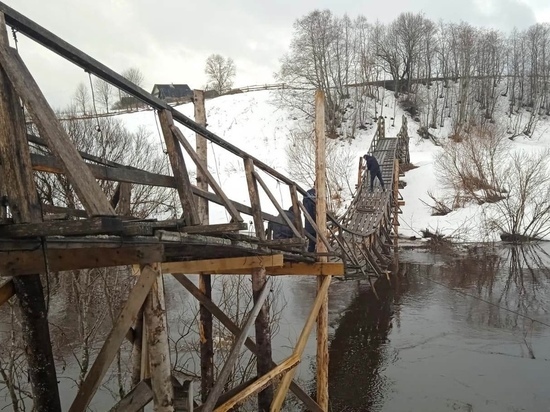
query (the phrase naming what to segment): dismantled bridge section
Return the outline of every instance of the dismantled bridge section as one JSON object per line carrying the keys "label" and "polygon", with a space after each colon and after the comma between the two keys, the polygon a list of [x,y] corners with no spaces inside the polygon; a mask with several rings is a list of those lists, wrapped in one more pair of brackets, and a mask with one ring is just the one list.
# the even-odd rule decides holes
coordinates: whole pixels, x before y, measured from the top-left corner
{"label": "dismantled bridge section", "polygon": [[[1,2],[0,15],[9,26],[156,110],[171,168],[171,175],[161,175],[114,162],[77,150],[16,50],[9,46],[4,21],[0,22],[0,189],[2,204],[0,220],[0,275],[7,278],[0,286],[0,305],[15,296],[20,304],[27,361],[35,410],[60,412],[60,402],[41,277],[61,272],[63,276],[75,276],[79,270],[122,266],[133,267],[136,280],[103,345],[80,385],[69,411],[86,411],[125,339],[133,345],[132,375],[137,377],[133,389],[112,410],[138,411],[153,400],[156,411],[190,410],[227,411],[258,393],[259,410],[280,410],[289,389],[312,411],[328,411],[328,291],[332,276],[343,276],[347,265],[354,273],[382,274],[392,246],[396,246],[398,199],[398,162],[402,155],[408,156],[408,139],[402,134],[398,139],[385,139],[382,120],[370,151],[379,157],[390,192],[368,195],[361,179],[354,202],[342,220],[327,215],[325,207],[324,128],[324,101],[322,92],[316,93],[317,181],[317,216],[310,216],[299,199],[306,191],[282,174],[206,129],[203,92],[194,91],[195,120],[192,120]],[[202,405],[194,405],[189,382],[180,382],[172,374],[163,281],[163,274],[170,274],[200,302],[201,388]],[[268,301],[271,275],[307,275],[319,278],[317,294],[301,334],[288,358],[277,364],[272,361]],[[211,300],[211,275],[251,275],[253,300],[246,322],[240,327]],[[243,164],[250,203],[232,202],[207,168],[206,139],[238,157]],[[130,212],[135,187],[152,186],[171,188],[177,193],[182,213],[178,220],[136,219]],[[316,401],[293,380],[297,364],[301,361],[309,334],[317,321],[317,397]],[[38,176],[62,176],[76,194],[72,204],[48,201],[37,194]],[[244,346],[256,355],[258,375],[239,387],[226,390],[227,379]],[[234,335],[229,356],[214,378],[213,315]],[[269,188],[270,179],[286,184],[295,217],[291,222]],[[288,225],[294,235],[292,239],[270,240],[263,227],[266,221]],[[306,253],[307,235],[303,230],[302,214],[317,230],[317,253]],[[208,224],[208,205],[219,204],[227,211],[229,223]],[[260,200],[262,191],[279,213],[277,217],[263,211]],[[116,182],[116,189],[110,199],[101,188],[100,181]],[[247,227],[241,214],[253,216],[254,234],[242,234]],[[196,148],[190,144],[179,125],[196,133]],[[28,133],[23,108],[38,132]],[[200,274],[198,288],[187,274]],[[189,171],[196,171],[196,185],[189,178]],[[255,340],[247,337],[254,326]]]}

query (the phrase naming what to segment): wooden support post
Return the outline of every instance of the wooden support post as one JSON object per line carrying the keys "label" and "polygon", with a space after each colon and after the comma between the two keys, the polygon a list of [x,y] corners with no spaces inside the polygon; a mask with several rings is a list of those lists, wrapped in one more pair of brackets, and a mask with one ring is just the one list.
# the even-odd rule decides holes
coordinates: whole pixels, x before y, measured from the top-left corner
{"label": "wooden support post", "polygon": [[[260,376],[267,374],[271,369],[272,350],[271,341],[271,330],[269,320],[269,312],[270,308],[269,301],[265,301],[255,321],[255,328],[256,344],[258,348],[257,359],[257,374]],[[267,283],[267,277],[265,268],[261,267],[253,270],[252,275],[252,283],[253,299],[255,304],[259,301],[261,294]],[[265,412],[269,410],[273,397],[273,387],[269,386],[258,394],[258,411]]]}
{"label": "wooden support post", "polygon": [[[326,238],[326,150],[325,119],[325,99],[324,94],[321,90],[317,90],[315,97],[315,109],[316,161],[316,221],[318,228],[316,250],[317,253],[326,253],[327,249],[325,245],[321,240],[322,235]],[[317,402],[324,411],[328,411],[328,364],[329,360],[328,349],[328,289],[323,289],[323,281],[330,281],[330,277],[323,279],[321,276],[318,280],[318,294],[324,293],[320,298],[322,301],[317,320]],[[322,256],[317,259],[321,262],[326,262],[328,258]]]}
{"label": "wooden support post", "polygon": [[[304,351],[311,331],[316,319],[320,313],[320,309],[324,303],[332,277],[330,276],[320,277],[322,283],[309,315],[305,322],[304,327],[296,344],[293,355],[299,359],[301,359]],[[285,375],[280,383],[271,407],[271,412],[279,412],[282,406],[288,391],[289,386],[294,376],[294,370]],[[328,410],[321,405],[319,405],[323,411],[328,412]]]}
{"label": "wooden support post", "polygon": [[299,233],[303,235],[304,231],[302,222],[298,196],[297,189],[296,185],[289,186],[292,203],[293,212],[294,216],[294,222],[295,226]]}
{"label": "wooden support post", "polygon": [[260,391],[267,386],[272,386],[272,381],[282,374],[286,373],[290,370],[293,370],[300,361],[299,357],[295,356],[291,356],[278,365],[267,373],[260,377],[251,385],[247,387],[247,388],[230,399],[222,405],[215,409],[215,412],[229,412],[237,405],[245,400],[250,396]]}
{"label": "wooden support post", "polygon": [[131,326],[135,321],[140,310],[153,284],[157,278],[157,272],[147,265],[143,268],[135,286],[132,289],[125,304],[118,317],[102,348],[96,358],[77,394],[75,399],[70,407],[69,412],[80,412],[85,411],[92,399],[123,341],[127,333]]}
{"label": "wooden support post", "polygon": [[394,163],[393,186],[393,200],[394,204],[393,219],[393,227],[395,239],[393,243],[394,247],[394,259],[397,259],[398,251],[398,238],[399,216],[399,208],[400,204],[399,199],[399,160],[395,158]]}
{"label": "wooden support post", "polygon": [[289,226],[293,233],[295,237],[301,237],[302,235],[296,228],[291,220],[290,220],[285,212],[279,204],[275,197],[271,192],[268,187],[258,173],[254,170],[253,174],[256,180],[260,184],[272,203],[278,211],[281,217],[285,223]]}
{"label": "wooden support post", "polygon": [[151,288],[144,307],[144,317],[146,325],[150,373],[153,393],[154,407],[155,412],[174,412],[174,398],[171,374],[170,351],[169,345],[163,279],[159,264],[153,266],[151,270],[155,271],[155,281]]}
{"label": "wooden support post", "polygon": [[[173,274],[174,278],[187,290],[202,304],[206,306],[211,313],[233,334],[236,336],[242,333],[240,327],[236,324],[217,306],[209,299],[208,300],[187,276],[180,274]],[[322,411],[314,400],[299,386],[294,382],[290,382],[290,388],[297,397],[302,401],[309,411],[314,412],[322,412]],[[248,338],[245,342],[246,347],[257,356],[259,353],[259,349],[252,339]],[[277,366],[271,359],[271,367],[273,368]],[[311,322],[314,323],[314,317]]]}
{"label": "wooden support post", "polygon": [[187,168],[182,153],[181,148],[171,130],[173,123],[172,114],[167,110],[163,110],[158,112],[159,119],[174,177],[179,196],[183,209],[183,215],[187,225],[195,225],[200,224],[200,220],[197,211],[193,196]]}
{"label": "wooden support post", "polygon": [[[8,76],[4,62],[0,71],[0,173],[3,191],[6,196],[13,220],[17,223],[27,223],[40,222],[42,218],[39,200],[34,182],[28,144],[26,140],[25,120],[18,96]],[[13,278],[11,285],[18,298],[22,321],[22,334],[25,345],[25,352],[33,396],[34,408],[41,411],[61,412],[61,407],[54,361],[51,344],[46,306],[40,276],[36,272],[30,276]],[[8,43],[4,15],[0,12],[0,49],[6,54]]]}
{"label": "wooden support post", "polygon": [[[210,391],[214,384],[214,370],[213,321],[212,314],[201,303],[200,308],[199,321],[201,368],[201,401],[205,402]],[[200,90],[194,90],[194,109],[195,121],[202,126],[206,127],[206,117],[204,91]],[[196,137],[196,151],[198,160],[204,164],[206,170],[208,166],[208,151],[207,140],[197,132]],[[209,225],[209,205],[207,200],[203,198],[197,197],[197,205],[199,217],[203,225]],[[210,274],[205,273],[199,275],[199,288],[210,300],[212,295],[212,282]],[[200,167],[197,167],[197,187],[202,190],[208,191],[208,179],[202,171]]]}
{"label": "wooden support post", "polygon": [[266,240],[266,239],[261,212],[261,207],[259,195],[258,186],[256,179],[254,175],[254,164],[252,158],[244,158],[244,163],[247,182],[249,195],[251,204],[252,214],[256,235],[259,239]]}
{"label": "wooden support post", "polygon": [[43,138],[47,141],[48,147],[62,163],[64,172],[89,215],[116,215],[105,195],[87,167],[59,121],[43,95],[31,74],[15,50],[3,45],[0,49],[0,61],[15,89],[24,102]]}
{"label": "wooden support post", "polygon": [[211,412],[214,408],[226,384],[231,372],[233,369],[250,331],[255,321],[269,294],[271,284],[268,280],[265,284],[248,316],[246,321],[232,348],[212,390],[203,406],[203,410],[206,412]]}
{"label": "wooden support post", "polygon": [[233,204],[226,195],[221,187],[210,173],[207,168],[199,159],[196,153],[183,134],[176,126],[172,125],[171,130],[176,140],[181,144],[203,175],[208,180],[208,184],[212,187],[213,191],[222,199],[225,207],[235,222],[242,222],[243,220],[240,214]]}

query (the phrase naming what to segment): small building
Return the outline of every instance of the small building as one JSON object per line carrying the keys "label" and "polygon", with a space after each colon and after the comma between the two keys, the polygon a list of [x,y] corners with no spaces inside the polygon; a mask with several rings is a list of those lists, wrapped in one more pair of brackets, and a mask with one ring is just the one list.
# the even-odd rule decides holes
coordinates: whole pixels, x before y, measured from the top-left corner
{"label": "small building", "polygon": [[190,101],[193,96],[193,92],[190,87],[186,84],[155,84],[152,91],[152,95],[160,99],[162,99],[168,102],[179,102]]}

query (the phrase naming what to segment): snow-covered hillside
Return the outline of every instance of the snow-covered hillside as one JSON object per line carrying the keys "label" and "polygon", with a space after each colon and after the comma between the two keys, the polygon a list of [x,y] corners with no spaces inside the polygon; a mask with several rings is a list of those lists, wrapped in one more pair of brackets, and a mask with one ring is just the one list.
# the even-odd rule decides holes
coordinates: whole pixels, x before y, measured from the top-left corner
{"label": "snow-covered hillside", "polygon": [[[382,114],[386,119],[386,136],[395,136],[400,129],[402,114],[407,115],[410,140],[411,162],[418,167],[407,172],[403,179],[407,184],[402,193],[406,203],[402,210],[400,232],[402,236],[420,236],[420,230],[428,228],[463,241],[486,241],[499,239],[497,233],[487,237],[481,229],[481,214],[483,206],[472,205],[439,217],[431,216],[431,208],[424,203],[433,204],[427,193],[441,193],[441,188],[434,169],[434,158],[441,149],[428,140],[422,139],[417,133],[419,125],[399,107],[391,94],[387,92]],[[272,91],[257,92],[225,96],[206,101],[208,129],[277,170],[288,175],[287,149],[290,132],[305,121],[297,116],[275,106]],[[249,205],[247,186],[242,159],[209,142],[209,169],[231,199]],[[145,127],[149,132],[153,141],[160,145],[161,139],[154,111],[125,114],[120,117],[130,130]],[[550,147],[550,133],[546,133],[545,123],[540,122],[533,138],[517,137],[512,144],[512,150],[521,149],[535,150],[544,147]],[[368,148],[374,134],[374,126],[366,130],[358,130],[354,139],[349,142],[341,143],[348,145],[358,159]],[[287,187],[266,176],[265,181],[285,209],[291,205]],[[222,207],[213,206],[210,213],[211,223],[228,222],[229,217]],[[278,213],[266,195],[262,193],[262,209],[273,214]],[[176,108],[186,115],[193,118],[193,104],[185,104]],[[446,126],[433,131],[438,137],[446,138],[451,130]],[[194,134],[180,125],[183,134],[194,144]],[[349,164],[350,176],[356,176],[357,160]],[[348,204],[351,193],[344,193],[344,207]],[[306,190],[308,183],[298,181]],[[194,170],[189,168],[192,175]]]}

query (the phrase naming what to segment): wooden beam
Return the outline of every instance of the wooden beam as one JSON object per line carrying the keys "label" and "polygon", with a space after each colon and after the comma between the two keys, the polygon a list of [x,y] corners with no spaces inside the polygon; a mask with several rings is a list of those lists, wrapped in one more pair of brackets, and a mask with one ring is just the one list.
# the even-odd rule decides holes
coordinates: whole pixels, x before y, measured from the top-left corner
{"label": "wooden beam", "polygon": [[270,292],[270,282],[266,282],[256,300],[252,309],[248,315],[247,319],[243,326],[241,331],[234,343],[222,369],[218,376],[215,384],[210,392],[206,401],[202,409],[206,412],[211,412],[214,408],[217,402],[238,359],[238,358],[252,327]]}
{"label": "wooden beam", "polygon": [[264,267],[283,266],[283,254],[276,255],[267,255],[240,257],[232,258],[212,259],[188,261],[176,262],[166,262],[162,263],[162,273],[168,273],[198,274],[202,272],[211,273],[218,271],[226,271],[248,268]]}
{"label": "wooden beam", "polygon": [[[0,72],[0,194],[5,204],[1,208],[0,216],[5,217],[8,207],[14,223],[36,223],[42,220],[38,195],[31,166],[29,145],[26,139],[25,117],[21,105],[20,97],[10,78],[7,66],[1,63]],[[20,329],[27,370],[26,377],[31,387],[34,409],[46,412],[56,412],[61,411],[59,391],[49,329],[48,312],[44,296],[43,287],[38,273],[34,272],[25,278],[14,278],[12,284],[18,298]],[[0,48],[5,52],[9,45],[4,15],[0,12]]]}
{"label": "wooden beam", "polygon": [[57,206],[46,204],[42,204],[41,209],[44,214],[48,213],[51,214],[65,214],[66,216],[70,216],[84,218],[88,216],[85,210],[75,209]]}
{"label": "wooden beam", "polygon": [[[199,290],[188,277],[182,274],[173,274],[174,278],[216,317],[233,335],[237,336],[241,331],[240,327],[234,322],[216,305]],[[298,385],[294,381],[290,383],[290,388],[298,398],[302,401],[309,411],[314,412],[323,412],[314,400]],[[254,341],[248,337],[245,342],[245,346],[253,353],[256,355],[259,353],[258,348]],[[277,366],[272,360],[271,367],[275,367]]]}
{"label": "wooden beam", "polygon": [[5,47],[0,47],[0,62],[19,95],[23,100],[40,132],[41,136],[47,141],[48,147],[63,164],[64,171],[83,205],[89,215],[116,215],[104,193],[99,186],[82,159],[37,85],[31,74],[15,50]]}
{"label": "wooden beam", "polygon": [[13,281],[11,278],[7,280],[0,284],[0,306],[1,306],[5,303],[12,297],[15,295],[15,290]]}
{"label": "wooden beam", "polygon": [[[200,357],[201,367],[201,389],[200,393],[202,402],[206,401],[209,392],[214,385],[214,354],[213,331],[213,315],[202,305],[200,305],[199,312]],[[197,158],[204,166],[203,168],[197,167],[197,187],[202,190],[208,191],[208,177],[203,172],[203,170],[208,170],[208,142],[204,137],[197,133],[195,137]],[[201,126],[206,127],[206,113],[205,106],[204,91],[200,90],[194,90],[193,95],[194,111],[195,121]],[[197,204],[199,217],[203,225],[209,223],[209,205],[207,199],[198,197]],[[199,277],[199,288],[205,295],[211,298],[212,294],[212,280],[210,274],[201,274]]]}
{"label": "wooden beam", "polygon": [[208,170],[206,166],[197,155],[197,154],[180,130],[172,124],[171,126],[171,130],[176,140],[181,144],[192,159],[203,177],[205,177],[215,193],[221,198],[224,204],[223,204],[235,222],[242,222],[243,220],[240,214],[226,195],[215,179]]}
{"label": "wooden beam", "polygon": [[155,272],[155,281],[152,285],[144,305],[143,316],[146,326],[149,363],[154,404],[154,410],[158,412],[174,412],[174,393],[172,383],[169,342],[163,279],[160,269],[160,264],[155,264],[151,266],[141,266],[140,271],[142,276],[147,272],[151,270]]}
{"label": "wooden beam", "polygon": [[298,204],[299,202],[297,190],[296,185],[291,185],[289,186],[291,198],[294,217],[294,222],[295,226],[300,234],[303,234],[303,228],[300,209]]}
{"label": "wooden beam", "polygon": [[268,187],[258,173],[255,170],[253,173],[257,181],[258,181],[269,198],[278,211],[280,215],[288,226],[289,226],[293,233],[295,237],[302,237],[303,235],[298,231],[294,225],[294,223],[290,220],[285,212],[279,204],[275,197],[271,192]]}
{"label": "wooden beam", "polygon": [[[157,174],[137,169],[127,168],[118,168],[86,163],[87,166],[91,171],[95,178],[103,180],[123,182],[154,186],[176,188],[176,183],[172,176]],[[52,156],[47,156],[35,154],[31,154],[31,158],[34,170],[58,174],[62,174],[63,170],[59,161]],[[223,206],[225,205],[224,201],[215,193],[204,191],[193,185],[192,186],[192,191],[194,195]],[[229,200],[239,212],[252,216],[253,212],[251,207],[235,201]],[[282,218],[270,214],[265,212],[261,212],[261,216],[263,220],[272,221],[278,223],[284,223]],[[81,212],[86,215],[84,211]]]}
{"label": "wooden beam", "polygon": [[140,245],[120,246],[116,248],[82,248],[68,249],[46,248],[47,266],[44,257],[44,253],[42,249],[0,252],[0,273],[5,276],[28,275],[38,273],[45,273],[47,269],[51,272],[118,266],[122,266],[157,262],[163,260],[163,244],[154,245]]}
{"label": "wooden beam", "polygon": [[59,221],[52,221],[36,223],[28,223],[5,225],[0,226],[0,237],[13,238],[40,237],[47,236],[70,236],[79,235],[118,234],[122,233],[123,229],[123,224],[121,220],[114,216],[103,216],[101,217],[93,217],[88,219]]}
{"label": "wooden beam", "polygon": [[[298,340],[295,348],[292,356],[301,359],[311,331],[321,308],[325,300],[325,296],[328,291],[331,281],[331,276],[327,276],[322,278],[321,279],[321,286],[318,291],[315,301]],[[289,386],[294,376],[294,370],[285,375],[278,387],[275,397],[272,403],[270,411],[273,412],[278,412],[281,408],[288,391]],[[323,406],[319,404],[322,410],[326,412],[329,409],[323,409]]]}
{"label": "wooden beam", "polygon": [[[270,311],[269,301],[265,301],[255,321],[255,338],[258,351],[256,358],[256,366],[257,376],[261,376],[266,374],[271,370],[272,352],[271,338]],[[251,275],[252,283],[252,289],[254,304],[258,300],[267,283],[266,267],[261,267],[253,270]],[[267,411],[273,399],[273,387],[269,385],[258,393],[258,411]]]}
{"label": "wooden beam", "polygon": [[188,171],[185,162],[181,148],[178,143],[171,130],[173,123],[172,114],[167,110],[159,110],[158,115],[173,173],[180,200],[183,208],[183,212],[187,225],[199,225],[200,221],[192,194]]}
{"label": "wooden beam", "polygon": [[244,163],[248,189],[251,206],[252,214],[256,235],[261,241],[266,239],[263,220],[261,214],[261,205],[258,188],[257,182],[254,176],[254,164],[252,158],[245,158]]}
{"label": "wooden beam", "polygon": [[298,356],[293,355],[282,362],[268,373],[258,378],[254,383],[238,394],[236,395],[219,407],[215,409],[215,412],[225,412],[229,411],[237,405],[241,403],[251,396],[259,392],[271,384],[272,381],[286,372],[288,376],[289,371],[294,369],[301,360]]}
{"label": "wooden beam", "polygon": [[113,407],[111,408],[109,412],[139,412],[153,400],[153,395],[150,378],[141,381],[131,389],[131,391]]}
{"label": "wooden beam", "polygon": [[[219,398],[216,404],[216,408],[221,405],[231,398],[245,389],[256,381],[258,377],[254,377],[250,379],[223,393]],[[203,405],[199,405],[193,409],[193,412],[201,412],[203,409]]]}
{"label": "wooden beam", "polygon": [[[281,276],[285,275],[294,276],[299,276],[303,275],[310,276],[325,276],[329,275],[338,276],[343,276],[345,273],[345,268],[343,263],[337,262],[316,262],[312,263],[298,262],[285,262],[282,267],[266,267],[266,274],[272,276]],[[220,270],[214,271],[211,273],[220,275],[227,274],[251,274],[253,269],[234,269],[232,270]]]}
{"label": "wooden beam", "polygon": [[130,292],[128,298],[106,340],[95,360],[79,390],[68,412],[80,412],[86,410],[103,379],[124,339],[127,332],[137,317],[138,313],[144,302],[151,288],[157,277],[157,273],[151,266],[145,266],[142,271],[135,285]]}
{"label": "wooden beam", "polygon": [[[318,227],[317,235],[316,252],[320,254],[327,253],[329,247],[322,240],[323,237],[327,238],[326,189],[326,139],[325,130],[326,126],[325,119],[325,96],[323,90],[317,90],[315,96],[315,124],[316,146],[316,178],[315,182],[316,194],[316,223]],[[318,278],[318,298],[322,300],[317,319],[317,354],[316,358],[317,370],[317,377],[316,381],[317,385],[317,402],[323,410],[328,411],[329,407],[328,374],[328,364],[329,360],[328,345],[328,287],[324,288],[326,278]],[[327,256],[318,256],[319,262],[327,262]]]}

